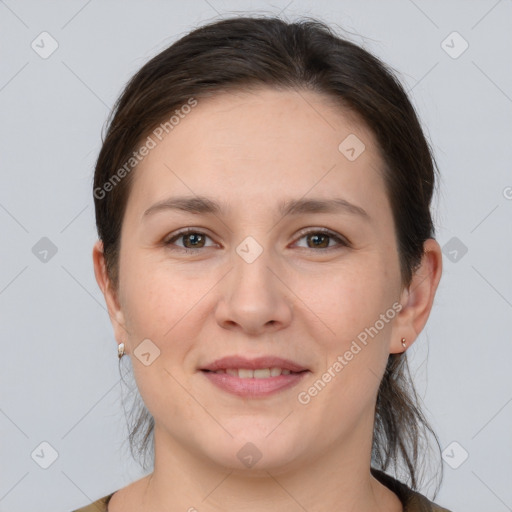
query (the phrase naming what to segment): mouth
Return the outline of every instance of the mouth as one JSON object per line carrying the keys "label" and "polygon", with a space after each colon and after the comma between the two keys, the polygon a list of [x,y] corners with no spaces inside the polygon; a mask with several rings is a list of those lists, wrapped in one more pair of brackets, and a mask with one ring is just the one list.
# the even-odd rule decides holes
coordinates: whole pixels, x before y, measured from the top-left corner
{"label": "mouth", "polygon": [[279,368],[281,372],[286,371],[298,373],[309,369],[304,366],[291,360],[282,358],[277,356],[262,356],[250,359],[242,356],[232,355],[218,359],[199,369],[214,372],[221,370],[250,370],[257,371],[270,370],[274,369],[275,374]]}
{"label": "mouth", "polygon": [[258,379],[264,379],[286,375],[302,373],[309,370],[303,370],[299,372],[293,372],[289,369],[277,367],[273,367],[269,368],[259,368],[255,369],[241,368],[231,368],[215,370],[216,371],[208,370],[202,370],[202,371],[219,374],[225,374],[243,379],[255,378]]}
{"label": "mouth", "polygon": [[237,396],[253,398],[266,397],[297,385],[310,370],[292,361],[276,357],[262,357],[254,359],[248,359],[237,356],[231,356],[217,360],[200,370],[211,384],[224,391]]}

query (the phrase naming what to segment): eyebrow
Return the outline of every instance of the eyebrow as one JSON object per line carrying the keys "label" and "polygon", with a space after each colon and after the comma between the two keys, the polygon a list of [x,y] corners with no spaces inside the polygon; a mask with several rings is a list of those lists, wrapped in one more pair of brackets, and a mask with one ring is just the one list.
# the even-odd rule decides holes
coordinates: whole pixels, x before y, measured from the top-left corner
{"label": "eyebrow", "polygon": [[[367,221],[371,221],[369,214],[361,207],[351,203],[344,199],[340,198],[318,199],[313,198],[309,199],[296,199],[285,201],[281,201],[278,205],[278,212],[282,217],[312,213],[346,213],[359,216]],[[143,215],[143,219],[158,212],[170,210],[179,210],[195,214],[204,214],[223,215],[227,210],[226,206],[214,200],[204,196],[180,196],[165,199],[156,203],[147,209]]]}

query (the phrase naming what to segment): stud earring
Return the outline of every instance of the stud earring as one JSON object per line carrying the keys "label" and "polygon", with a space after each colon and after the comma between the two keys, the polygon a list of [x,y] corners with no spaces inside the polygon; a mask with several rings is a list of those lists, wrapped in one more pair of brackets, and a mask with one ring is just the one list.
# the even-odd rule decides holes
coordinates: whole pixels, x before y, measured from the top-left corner
{"label": "stud earring", "polygon": [[124,343],[120,343],[118,346],[118,357],[120,360],[123,356],[125,352],[125,347]]}
{"label": "stud earring", "polygon": [[406,340],[407,339],[403,338],[401,340],[401,345],[402,343],[403,348],[406,348],[407,345]]}

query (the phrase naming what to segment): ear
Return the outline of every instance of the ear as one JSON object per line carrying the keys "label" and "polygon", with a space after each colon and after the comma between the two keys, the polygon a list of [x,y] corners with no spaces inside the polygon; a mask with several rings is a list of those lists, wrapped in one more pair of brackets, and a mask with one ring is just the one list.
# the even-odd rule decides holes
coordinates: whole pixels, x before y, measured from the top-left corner
{"label": "ear", "polygon": [[117,292],[113,288],[112,283],[108,275],[107,270],[102,241],[98,239],[93,248],[93,261],[96,280],[104,296],[108,310],[109,315],[114,331],[115,337],[118,343],[126,343],[127,335],[127,330],[125,324],[125,318],[121,309]]}
{"label": "ear", "polygon": [[427,239],[424,243],[424,250],[422,260],[412,279],[410,286],[402,291],[400,302],[402,306],[393,326],[393,338],[390,344],[390,353],[399,353],[405,350],[401,343],[401,339],[405,337],[408,348],[414,342],[428,320],[437,288],[442,274],[442,250],[435,239]]}

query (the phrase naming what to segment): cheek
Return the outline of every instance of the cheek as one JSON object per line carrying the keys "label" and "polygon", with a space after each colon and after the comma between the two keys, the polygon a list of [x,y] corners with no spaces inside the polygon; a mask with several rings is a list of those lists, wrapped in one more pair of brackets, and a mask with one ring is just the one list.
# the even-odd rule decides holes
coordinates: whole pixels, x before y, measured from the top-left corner
{"label": "cheek", "polygon": [[161,340],[185,314],[187,305],[191,300],[190,284],[177,272],[170,276],[168,272],[162,272],[159,266],[144,265],[142,261],[141,265],[135,265],[131,268],[126,267],[126,272],[123,278],[123,308],[128,328],[134,340],[144,337],[156,340]]}
{"label": "cheek", "polygon": [[[319,319],[313,323],[318,326],[316,340],[325,346],[341,350],[361,333],[375,324],[392,306],[395,299],[393,291],[396,287],[390,285],[390,276],[383,261],[376,253],[356,261],[355,257],[347,260],[345,264],[323,271],[315,276],[298,276],[295,282],[294,291],[300,299],[304,314],[313,319]],[[390,326],[389,321],[382,326],[379,321],[378,331],[386,332]],[[320,330],[325,334],[318,335]]]}
{"label": "cheek", "polygon": [[316,326],[315,331],[310,333],[315,342],[322,364],[318,371],[318,379],[312,394],[318,393],[318,398],[314,398],[316,404],[338,420],[349,410],[356,416],[362,413],[375,397],[389,354],[389,342],[392,323],[397,313],[392,307],[395,300],[393,291],[396,286],[390,283],[390,273],[384,270],[386,266],[383,258],[374,253],[371,257],[361,258],[359,262],[336,271],[329,273],[329,277],[311,281],[319,285],[314,289],[304,281],[300,289],[301,298],[322,321],[308,324]]}
{"label": "cheek", "polygon": [[[177,274],[173,274],[171,280],[169,273],[156,266],[144,267],[140,264],[131,271],[127,268],[124,277],[124,301],[123,308],[129,332],[130,348],[134,376],[141,396],[147,408],[153,416],[163,422],[166,418],[178,416],[187,420],[190,411],[194,411],[194,404],[178,383],[182,381],[180,374],[196,333],[187,330],[187,313],[190,309],[193,294],[189,291],[189,283]],[[144,351],[150,353],[148,366],[144,363],[141,349],[143,340],[152,340]],[[159,416],[165,411],[163,418]]]}

